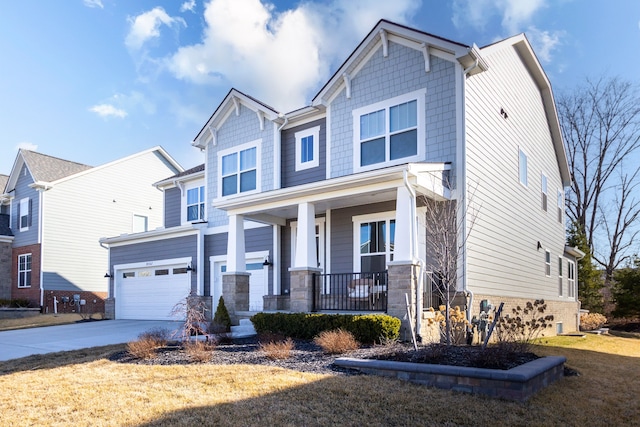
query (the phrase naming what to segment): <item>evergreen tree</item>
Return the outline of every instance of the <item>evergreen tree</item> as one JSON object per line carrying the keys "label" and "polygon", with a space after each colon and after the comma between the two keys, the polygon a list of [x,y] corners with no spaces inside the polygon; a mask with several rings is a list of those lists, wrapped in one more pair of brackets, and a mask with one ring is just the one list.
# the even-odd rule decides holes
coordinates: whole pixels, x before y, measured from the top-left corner
{"label": "evergreen tree", "polygon": [[601,291],[603,285],[602,274],[594,265],[592,261],[591,250],[585,233],[581,226],[577,223],[573,222],[568,230],[567,243],[568,246],[576,247],[586,254],[585,256],[577,262],[578,288],[578,298],[581,302],[581,308],[589,310],[591,312],[603,313],[604,307],[603,297]]}
{"label": "evergreen tree", "polygon": [[616,271],[614,275],[613,299],[616,304],[616,308],[613,313],[617,317],[640,316],[640,259],[636,256],[633,262],[633,265]]}

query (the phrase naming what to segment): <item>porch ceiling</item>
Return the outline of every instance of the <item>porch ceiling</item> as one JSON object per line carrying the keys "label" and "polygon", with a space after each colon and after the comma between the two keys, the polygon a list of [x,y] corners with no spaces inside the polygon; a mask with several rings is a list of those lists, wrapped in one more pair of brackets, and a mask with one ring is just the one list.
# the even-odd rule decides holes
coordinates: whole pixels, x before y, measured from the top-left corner
{"label": "porch ceiling", "polygon": [[417,194],[438,200],[450,199],[450,191],[444,184],[447,180],[447,173],[450,169],[450,163],[413,163],[377,170],[365,172],[299,186],[221,200],[214,200],[213,206],[231,214],[242,215],[249,219],[264,223],[285,225],[287,219],[296,218],[298,213],[298,205],[302,203],[314,203],[316,215],[330,210],[395,200],[397,188],[404,185],[405,172],[409,183]]}

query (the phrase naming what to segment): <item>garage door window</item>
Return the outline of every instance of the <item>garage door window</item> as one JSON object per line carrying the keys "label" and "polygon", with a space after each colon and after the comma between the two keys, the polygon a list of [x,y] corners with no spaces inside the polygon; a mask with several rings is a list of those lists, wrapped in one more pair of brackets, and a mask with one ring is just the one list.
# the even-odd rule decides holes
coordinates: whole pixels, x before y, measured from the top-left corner
{"label": "garage door window", "polygon": [[174,275],[181,274],[186,274],[187,272],[187,268],[185,267],[181,267],[183,268],[175,268],[173,269],[173,273]]}
{"label": "garage door window", "polygon": [[160,270],[155,270],[155,276],[162,276],[169,275],[169,270],[167,269],[158,269]]}
{"label": "garage door window", "polygon": [[123,274],[123,278],[130,278],[135,277],[135,272],[124,272]]}

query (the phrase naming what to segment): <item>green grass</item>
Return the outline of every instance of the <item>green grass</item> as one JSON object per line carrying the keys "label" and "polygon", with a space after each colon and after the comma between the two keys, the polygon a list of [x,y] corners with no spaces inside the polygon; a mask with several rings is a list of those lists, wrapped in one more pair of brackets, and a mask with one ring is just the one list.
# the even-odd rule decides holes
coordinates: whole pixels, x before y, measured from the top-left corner
{"label": "green grass", "polygon": [[212,365],[204,364],[161,366],[130,365],[108,361],[108,355],[124,350],[125,346],[112,346],[78,351],[36,356],[0,363],[0,399],[3,403],[2,419],[13,426],[34,425],[150,426],[157,425],[287,426],[342,425],[348,426],[405,425],[488,425],[495,426],[568,425],[638,425],[640,418],[640,357],[637,340],[617,337],[589,335],[584,338],[556,337],[545,339],[545,344],[535,348],[539,354],[566,355],[569,366],[579,371],[581,376],[564,378],[534,396],[526,403],[511,402],[429,388],[392,379],[369,376],[336,376],[305,373],[260,365]]}

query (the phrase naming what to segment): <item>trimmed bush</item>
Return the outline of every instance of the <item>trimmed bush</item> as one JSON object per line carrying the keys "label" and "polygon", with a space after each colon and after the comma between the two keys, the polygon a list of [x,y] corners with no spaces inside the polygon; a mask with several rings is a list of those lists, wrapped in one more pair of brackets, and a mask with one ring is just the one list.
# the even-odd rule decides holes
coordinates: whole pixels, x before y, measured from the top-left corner
{"label": "trimmed bush", "polygon": [[231,331],[231,321],[230,316],[227,309],[222,296],[219,299],[215,314],[212,320],[210,327],[210,333],[223,333]]}
{"label": "trimmed bush", "polygon": [[591,331],[599,329],[607,322],[607,318],[603,315],[599,313],[588,313],[580,316],[580,331]]}
{"label": "trimmed bush", "polygon": [[367,344],[398,339],[401,324],[400,320],[392,316],[381,314],[355,315],[340,315],[297,313],[259,313],[250,318],[258,334],[266,333],[282,334],[289,337],[301,339],[312,339],[324,331],[342,329],[351,333],[357,341]]}

